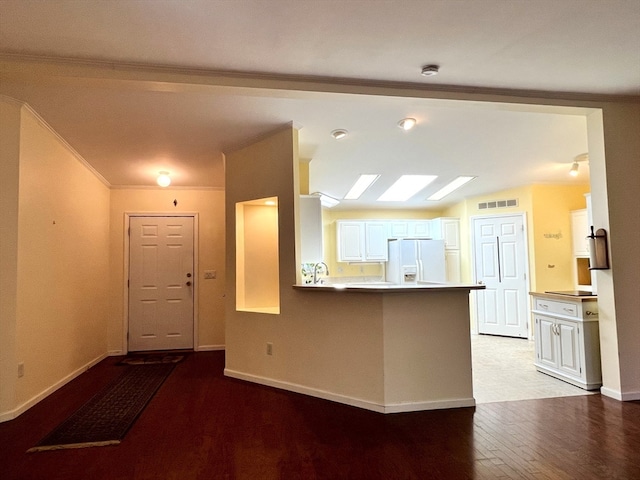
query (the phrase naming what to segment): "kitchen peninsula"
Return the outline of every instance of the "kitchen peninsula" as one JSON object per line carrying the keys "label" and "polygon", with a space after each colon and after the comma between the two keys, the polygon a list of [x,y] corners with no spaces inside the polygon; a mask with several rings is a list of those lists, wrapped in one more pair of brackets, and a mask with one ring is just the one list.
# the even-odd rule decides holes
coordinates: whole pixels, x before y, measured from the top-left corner
{"label": "kitchen peninsula", "polygon": [[226,188],[225,192],[226,246],[225,375],[231,377],[384,413],[473,406],[469,303],[470,291],[481,286],[448,284],[401,287],[388,285],[304,286],[300,266],[303,262],[299,205],[300,200],[297,148],[297,130],[290,126],[226,156]]}
{"label": "kitchen peninsula", "polygon": [[350,303],[355,305],[366,303],[378,313],[369,317],[369,328],[356,332],[351,340],[354,345],[371,340],[365,337],[373,336],[381,342],[378,354],[383,384],[383,403],[374,409],[386,413],[470,406],[476,405],[473,396],[470,333],[469,302],[469,291],[485,288],[479,285],[441,284],[430,283],[407,285],[400,285],[381,283],[359,283],[331,285],[295,285],[294,289],[305,297],[323,296],[322,303],[327,306],[329,316],[332,305]]}

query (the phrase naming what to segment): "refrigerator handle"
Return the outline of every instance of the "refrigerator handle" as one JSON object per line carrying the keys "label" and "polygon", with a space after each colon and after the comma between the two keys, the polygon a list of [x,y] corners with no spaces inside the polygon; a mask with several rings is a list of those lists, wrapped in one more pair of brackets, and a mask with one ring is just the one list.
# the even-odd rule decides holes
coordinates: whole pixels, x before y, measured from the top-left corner
{"label": "refrigerator handle", "polygon": [[415,251],[416,271],[417,269],[416,276],[416,282],[424,280],[423,272],[422,255],[421,245],[419,241],[415,241]]}

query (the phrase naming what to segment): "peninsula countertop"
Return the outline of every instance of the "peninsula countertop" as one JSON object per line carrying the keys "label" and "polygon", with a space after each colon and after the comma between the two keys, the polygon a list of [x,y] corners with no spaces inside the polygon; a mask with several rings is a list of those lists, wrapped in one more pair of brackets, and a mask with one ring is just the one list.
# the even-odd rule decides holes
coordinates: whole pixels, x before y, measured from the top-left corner
{"label": "peninsula countertop", "polygon": [[365,282],[363,283],[339,283],[317,284],[297,284],[292,287],[296,289],[310,291],[349,292],[382,293],[435,292],[447,291],[474,290],[480,290],[485,288],[485,285],[469,284],[459,284],[431,283],[427,282],[415,284],[406,284],[402,285],[383,282]]}

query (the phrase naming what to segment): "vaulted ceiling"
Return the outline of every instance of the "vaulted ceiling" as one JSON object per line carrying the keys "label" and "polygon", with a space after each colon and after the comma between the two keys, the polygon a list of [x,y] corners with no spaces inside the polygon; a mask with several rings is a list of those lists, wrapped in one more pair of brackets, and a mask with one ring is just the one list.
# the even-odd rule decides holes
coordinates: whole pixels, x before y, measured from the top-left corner
{"label": "vaulted ceiling", "polygon": [[[63,1],[0,0],[0,93],[27,102],[112,186],[152,186],[158,170],[168,170],[175,186],[223,186],[222,154],[292,121],[300,130],[300,157],[310,160],[311,188],[341,199],[360,173],[378,173],[382,176],[363,200],[342,202],[343,208],[372,206],[383,189],[402,173],[438,175],[438,179],[404,206],[433,209],[463,198],[527,184],[585,182],[584,175],[572,180],[566,175],[573,158],[587,151],[585,116],[579,110],[502,108],[498,105],[389,95],[388,91],[512,91],[551,95],[579,95],[638,100],[640,93],[640,4],[637,0],[505,2],[501,0],[405,1],[263,0]],[[457,175],[474,175],[478,178],[437,204],[424,198]],[[417,118],[417,127],[406,133],[395,125],[404,117]],[[439,64],[440,75],[424,78],[419,72],[424,64]],[[347,138],[336,142],[329,133],[339,127],[349,131]],[[376,86],[385,87],[385,95],[374,95]],[[381,207],[398,207],[386,202]]]}

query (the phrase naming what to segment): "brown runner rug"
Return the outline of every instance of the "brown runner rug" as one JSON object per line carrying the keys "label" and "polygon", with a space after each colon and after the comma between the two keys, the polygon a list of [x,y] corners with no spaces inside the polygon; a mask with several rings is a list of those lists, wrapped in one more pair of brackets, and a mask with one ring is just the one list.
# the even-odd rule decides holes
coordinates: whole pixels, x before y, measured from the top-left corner
{"label": "brown runner rug", "polygon": [[146,406],[175,367],[177,363],[154,363],[138,365],[126,366],[119,377],[88,401],[83,406],[27,452],[35,452],[49,450],[111,445],[119,444]]}

